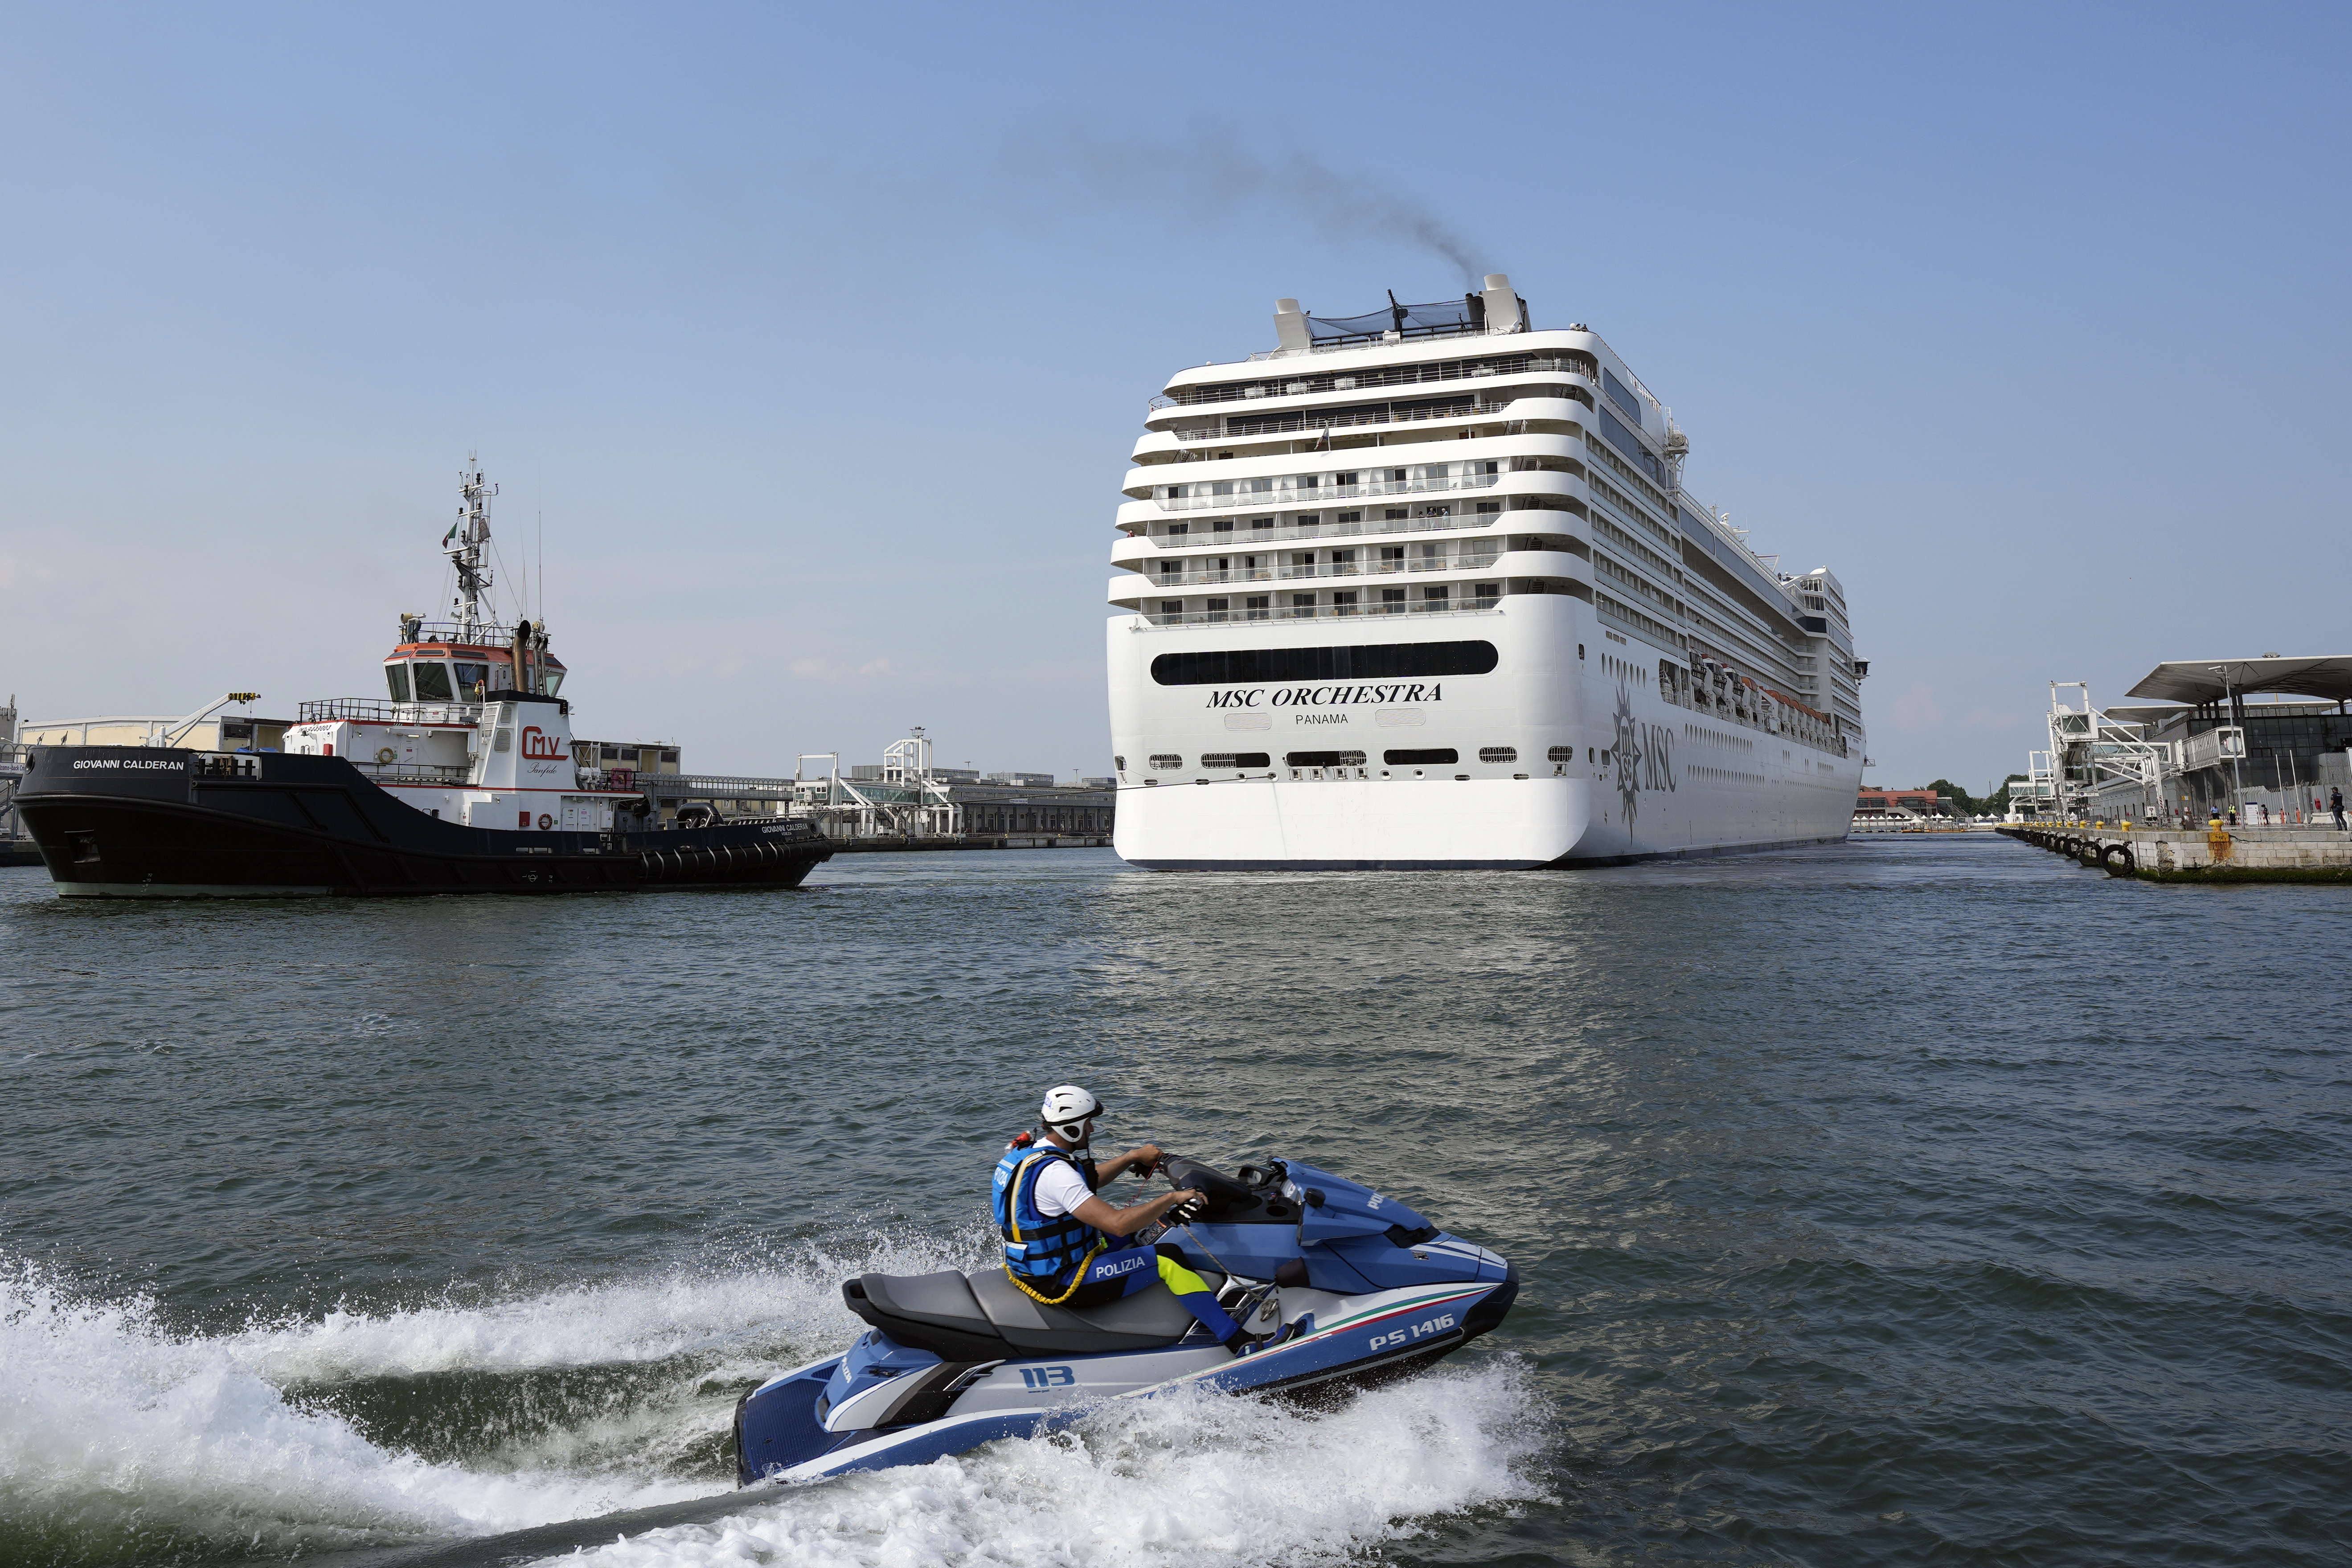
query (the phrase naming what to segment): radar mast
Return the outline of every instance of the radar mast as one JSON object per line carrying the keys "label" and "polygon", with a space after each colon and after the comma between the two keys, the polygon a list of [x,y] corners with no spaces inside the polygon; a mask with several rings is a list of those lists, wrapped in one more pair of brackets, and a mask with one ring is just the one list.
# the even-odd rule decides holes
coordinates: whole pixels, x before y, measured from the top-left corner
{"label": "radar mast", "polygon": [[468,468],[460,474],[461,504],[457,521],[442,543],[457,574],[457,589],[452,602],[452,615],[461,641],[474,640],[477,628],[488,625],[483,603],[492,584],[492,573],[485,563],[485,550],[490,538],[489,500],[499,493],[498,485],[485,483],[483,472],[475,464],[478,454],[468,452]]}

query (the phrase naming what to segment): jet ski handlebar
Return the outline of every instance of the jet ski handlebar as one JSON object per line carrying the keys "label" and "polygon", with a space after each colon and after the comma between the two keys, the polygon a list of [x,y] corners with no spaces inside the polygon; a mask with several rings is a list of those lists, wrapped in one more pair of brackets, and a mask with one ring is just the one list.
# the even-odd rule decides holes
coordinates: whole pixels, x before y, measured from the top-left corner
{"label": "jet ski handlebar", "polygon": [[1202,1195],[1207,1212],[1213,1215],[1252,1201],[1259,1189],[1281,1179],[1278,1166],[1271,1173],[1255,1166],[1243,1166],[1238,1179],[1202,1162],[1177,1155],[1166,1155],[1158,1168],[1176,1188],[1195,1190]]}

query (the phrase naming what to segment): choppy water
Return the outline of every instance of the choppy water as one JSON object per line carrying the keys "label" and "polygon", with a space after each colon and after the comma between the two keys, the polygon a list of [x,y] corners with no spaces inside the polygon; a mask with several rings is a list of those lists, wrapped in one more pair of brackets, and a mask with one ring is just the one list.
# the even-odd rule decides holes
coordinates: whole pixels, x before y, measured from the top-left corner
{"label": "choppy water", "polygon": [[[1804,854],[1571,875],[1146,876],[1094,852],[845,858],[801,892],[537,901],[68,907],[32,871],[0,873],[0,1562],[73,1564],[285,1559],[503,1564],[574,1550],[611,1564],[1565,1563],[2341,1563],[2352,1551],[2352,1056],[2339,889],[2143,888],[2000,840],[1860,843]],[[1213,1399],[1102,1412],[1071,1435],[748,1500],[730,1498],[723,1437],[734,1395],[769,1369],[845,1341],[839,1278],[982,1259],[985,1173],[1045,1083],[1085,1080],[1116,1108],[1106,1136],[1226,1159],[1281,1149],[1373,1182],[1520,1262],[1527,1288],[1505,1328],[1434,1374],[1324,1412]]]}

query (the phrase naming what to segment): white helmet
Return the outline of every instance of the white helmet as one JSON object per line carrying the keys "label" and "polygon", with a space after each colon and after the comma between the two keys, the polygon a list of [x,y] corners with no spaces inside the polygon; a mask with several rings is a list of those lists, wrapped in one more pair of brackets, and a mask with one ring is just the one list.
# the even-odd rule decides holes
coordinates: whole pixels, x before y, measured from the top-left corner
{"label": "white helmet", "polygon": [[1062,1085],[1047,1091],[1041,1107],[1041,1121],[1048,1130],[1067,1140],[1076,1142],[1085,1135],[1085,1121],[1101,1113],[1104,1108],[1090,1091],[1076,1085]]}

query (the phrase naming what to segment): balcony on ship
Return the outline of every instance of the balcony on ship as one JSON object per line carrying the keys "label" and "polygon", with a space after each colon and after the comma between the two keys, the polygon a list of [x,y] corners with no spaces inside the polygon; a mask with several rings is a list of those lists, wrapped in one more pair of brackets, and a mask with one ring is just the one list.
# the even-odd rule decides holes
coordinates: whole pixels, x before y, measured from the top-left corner
{"label": "balcony on ship", "polygon": [[1330,594],[1241,595],[1229,599],[1210,598],[1198,609],[1153,609],[1141,612],[1141,621],[1153,627],[1195,626],[1240,622],[1495,613],[1505,594],[1500,583],[1482,583],[1455,595],[1444,585],[1429,585],[1417,595],[1404,588],[1336,591]]}
{"label": "balcony on ship", "polygon": [[1465,381],[1506,380],[1527,375],[1570,375],[1598,384],[1598,364],[1588,355],[1571,351],[1562,353],[1525,353],[1365,368],[1348,373],[1330,371],[1253,381],[1192,385],[1180,384],[1148,400],[1147,420],[1174,409],[1307,396],[1328,396]]}

